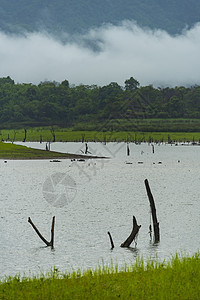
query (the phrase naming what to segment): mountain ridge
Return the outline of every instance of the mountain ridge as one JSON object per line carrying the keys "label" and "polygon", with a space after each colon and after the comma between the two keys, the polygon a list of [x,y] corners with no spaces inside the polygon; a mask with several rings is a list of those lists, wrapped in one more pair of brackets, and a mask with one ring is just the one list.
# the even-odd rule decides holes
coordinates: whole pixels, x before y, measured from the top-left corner
{"label": "mountain ridge", "polygon": [[62,31],[71,34],[83,33],[94,27],[98,27],[106,23],[117,25],[123,21],[128,20],[136,22],[140,27],[148,27],[152,29],[161,29],[166,31],[171,34],[178,34],[185,28],[190,28],[196,23],[200,21],[200,0],[190,0],[190,2],[183,0],[170,1],[157,0],[145,1],[133,0],[115,0],[115,2],[108,0],[103,0],[100,2],[96,0],[87,0],[83,1],[79,0],[74,1],[70,0],[43,0],[32,0],[28,1],[22,0],[17,1],[13,0],[6,1],[0,0],[0,30],[7,33],[19,33],[25,31],[31,32],[44,30],[50,33],[59,35]]}

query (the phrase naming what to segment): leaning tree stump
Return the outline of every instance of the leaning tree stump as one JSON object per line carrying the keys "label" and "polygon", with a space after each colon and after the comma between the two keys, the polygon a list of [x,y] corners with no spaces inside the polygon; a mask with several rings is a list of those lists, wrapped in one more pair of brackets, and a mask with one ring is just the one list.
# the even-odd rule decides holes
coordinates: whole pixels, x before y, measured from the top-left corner
{"label": "leaning tree stump", "polygon": [[32,226],[34,230],[35,230],[38,235],[47,246],[51,246],[53,249],[54,243],[54,233],[55,221],[55,217],[54,215],[52,220],[51,235],[51,239],[49,243],[42,235],[32,221],[30,217],[29,216],[28,221]]}
{"label": "leaning tree stump", "polygon": [[111,250],[114,249],[114,243],[111,235],[109,231],[108,233],[110,240],[111,246]]}
{"label": "leaning tree stump", "polygon": [[136,219],[134,215],[133,218],[133,228],[131,233],[127,239],[126,238],[125,242],[122,243],[120,247],[129,247],[130,245],[133,241],[137,235],[141,226],[142,225],[138,225]]}
{"label": "leaning tree stump", "polygon": [[160,241],[160,240],[159,223],[157,219],[155,204],[153,196],[151,192],[149,184],[147,179],[145,179],[145,185],[146,189],[150,204],[152,216],[153,221],[154,235],[154,242],[156,243]]}

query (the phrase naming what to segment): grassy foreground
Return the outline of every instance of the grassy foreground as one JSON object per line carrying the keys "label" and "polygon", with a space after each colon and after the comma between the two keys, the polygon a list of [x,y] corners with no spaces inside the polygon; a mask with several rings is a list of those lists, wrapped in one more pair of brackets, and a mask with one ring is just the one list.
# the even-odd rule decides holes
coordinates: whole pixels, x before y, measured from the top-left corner
{"label": "grassy foreground", "polygon": [[24,146],[7,143],[0,142],[0,159],[49,159],[76,158],[82,158],[87,157],[85,158],[90,158],[90,156],[79,155],[73,154],[62,153],[51,151],[40,150],[26,147]]}
{"label": "grassy foreground", "polygon": [[3,280],[0,284],[0,299],[91,299],[173,299],[200,299],[200,253],[197,253],[191,257],[180,257],[177,255],[168,262],[159,263],[148,262],[145,265],[142,260],[137,261],[136,264],[130,267],[125,266],[123,270],[119,271],[117,267],[100,267],[94,271],[89,270],[81,274],[81,272],[75,272],[71,274],[60,274],[58,270],[54,269],[50,274],[43,276],[30,278],[17,276]]}

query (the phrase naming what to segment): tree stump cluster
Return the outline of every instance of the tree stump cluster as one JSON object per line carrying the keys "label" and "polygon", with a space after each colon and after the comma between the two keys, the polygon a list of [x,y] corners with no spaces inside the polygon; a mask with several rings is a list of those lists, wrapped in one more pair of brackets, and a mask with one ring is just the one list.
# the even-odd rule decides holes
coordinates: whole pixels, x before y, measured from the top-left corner
{"label": "tree stump cluster", "polygon": [[[155,204],[153,196],[151,192],[149,184],[147,179],[145,179],[145,185],[150,204],[152,216],[154,232],[154,242],[156,243],[160,241],[159,223],[157,219],[156,212]],[[55,219],[55,215],[52,220],[51,233],[51,240],[49,241],[46,240],[32,221],[30,217],[29,216],[28,221],[31,225],[38,235],[46,245],[46,246],[50,246],[52,249],[54,246],[54,235]],[[137,221],[135,216],[133,216],[133,227],[131,232],[127,239],[121,244],[121,247],[130,247],[131,243],[135,240],[138,235],[141,225],[137,225]],[[110,232],[108,232],[108,233],[110,240],[111,245],[111,249],[114,249],[114,243]],[[149,230],[151,237],[151,224]]]}

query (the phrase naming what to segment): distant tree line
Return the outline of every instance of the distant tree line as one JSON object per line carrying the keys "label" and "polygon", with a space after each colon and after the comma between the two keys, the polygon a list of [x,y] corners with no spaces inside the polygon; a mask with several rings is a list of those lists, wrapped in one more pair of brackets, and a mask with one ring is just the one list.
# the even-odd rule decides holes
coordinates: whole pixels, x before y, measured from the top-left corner
{"label": "distant tree line", "polygon": [[123,87],[114,81],[109,84],[101,87],[96,85],[84,85],[82,84],[77,86],[71,85],[66,79],[60,83],[54,82],[42,82],[38,85],[28,84],[17,84],[9,77],[0,78],[0,122],[1,126],[15,123],[19,124],[27,124],[31,126],[48,125],[56,124],[62,126],[71,126],[79,122],[101,122],[110,118],[115,119],[132,118],[136,119],[149,118],[200,118],[200,86],[167,88],[155,88],[151,85],[145,86],[140,86],[139,82],[132,77],[126,80]]}

